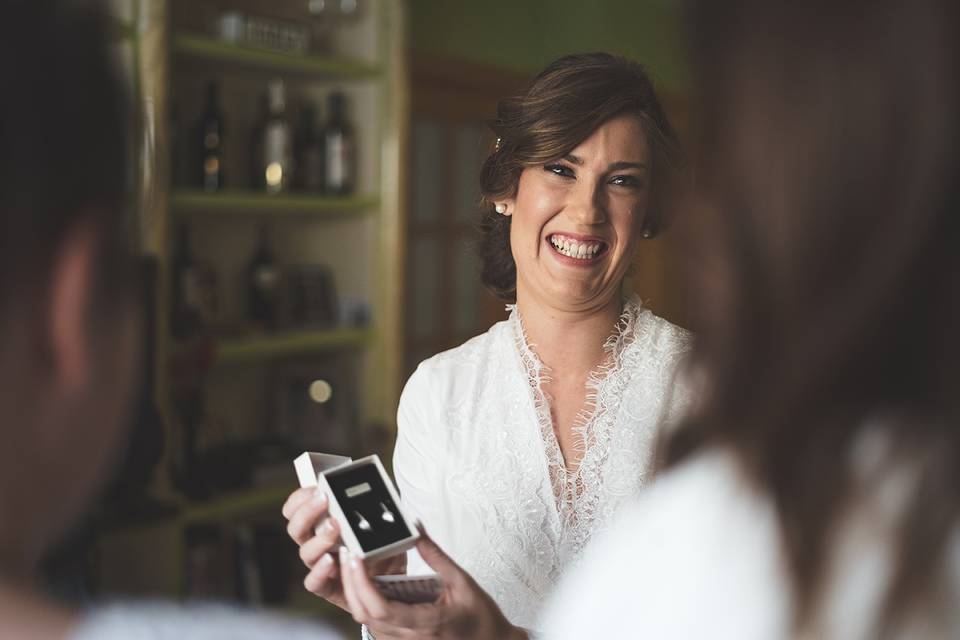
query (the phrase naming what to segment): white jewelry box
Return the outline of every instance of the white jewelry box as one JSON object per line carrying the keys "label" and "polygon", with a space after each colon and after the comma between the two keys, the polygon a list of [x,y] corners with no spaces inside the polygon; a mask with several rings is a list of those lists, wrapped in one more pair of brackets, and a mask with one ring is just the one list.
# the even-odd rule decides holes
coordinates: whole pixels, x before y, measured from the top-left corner
{"label": "white jewelry box", "polygon": [[350,552],[365,560],[392,556],[412,548],[420,536],[415,524],[402,509],[397,491],[377,455],[368,456],[354,461],[348,457],[306,452],[293,461],[301,487],[316,486],[327,494],[329,514],[339,523],[341,539]]}

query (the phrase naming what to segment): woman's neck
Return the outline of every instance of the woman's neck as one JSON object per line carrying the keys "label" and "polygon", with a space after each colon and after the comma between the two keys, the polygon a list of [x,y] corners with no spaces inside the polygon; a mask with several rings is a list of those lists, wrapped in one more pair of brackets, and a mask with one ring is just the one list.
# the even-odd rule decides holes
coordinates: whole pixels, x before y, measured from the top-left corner
{"label": "woman's neck", "polygon": [[550,369],[553,378],[566,372],[583,373],[593,370],[605,358],[604,345],[613,331],[622,311],[622,297],[618,295],[592,309],[571,311],[558,309],[541,304],[537,301],[518,292],[517,306],[522,320],[528,343],[533,346],[537,355],[546,367]]}

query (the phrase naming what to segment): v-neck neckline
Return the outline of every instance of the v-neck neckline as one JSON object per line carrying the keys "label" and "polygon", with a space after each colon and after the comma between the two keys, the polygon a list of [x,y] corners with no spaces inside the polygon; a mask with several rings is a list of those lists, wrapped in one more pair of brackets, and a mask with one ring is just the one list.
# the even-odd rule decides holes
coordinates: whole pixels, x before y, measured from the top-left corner
{"label": "v-neck neckline", "polygon": [[[619,400],[614,405],[598,402],[599,396],[611,377],[622,374],[621,357],[625,349],[634,342],[636,321],[643,307],[635,297],[624,299],[623,310],[604,345],[605,359],[589,373],[585,383],[586,393],[583,407],[578,413],[573,427],[575,448],[581,451],[575,468],[568,466],[559,443],[551,409],[552,399],[542,386],[550,380],[550,371],[535,352],[535,346],[529,342],[517,305],[509,305],[510,322],[521,372],[526,379],[531,396],[533,416],[537,424],[548,477],[554,498],[557,512],[565,526],[577,519],[577,503],[585,488],[584,471],[586,467],[595,468],[599,463],[594,458],[604,453],[596,448],[597,440],[608,440],[615,423]],[[597,418],[612,411],[614,416],[605,415],[602,425]]]}

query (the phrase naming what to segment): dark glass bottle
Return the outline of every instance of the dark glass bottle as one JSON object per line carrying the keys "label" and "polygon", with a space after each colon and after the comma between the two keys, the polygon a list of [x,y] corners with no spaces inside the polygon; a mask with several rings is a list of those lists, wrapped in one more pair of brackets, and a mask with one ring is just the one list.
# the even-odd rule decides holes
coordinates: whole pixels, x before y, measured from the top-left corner
{"label": "dark glass bottle", "polygon": [[250,261],[247,272],[247,302],[248,318],[255,327],[266,330],[273,330],[277,328],[278,314],[278,298],[281,276],[279,268],[270,249],[266,227],[261,227],[258,246]]}
{"label": "dark glass bottle", "polygon": [[263,92],[260,96],[257,117],[251,131],[250,148],[250,187],[261,191],[265,189],[264,170],[262,165],[263,153],[263,143],[264,133],[269,116],[269,98],[267,93]]}
{"label": "dark glass bottle", "polygon": [[201,276],[193,257],[190,244],[189,229],[186,224],[181,224],[178,229],[176,246],[172,262],[172,299],[171,332],[175,338],[182,339],[195,335],[201,327],[202,322],[201,303]]}
{"label": "dark glass bottle", "polygon": [[324,157],[322,140],[316,128],[316,106],[312,103],[307,103],[300,112],[300,117],[294,140],[294,184],[298,190],[317,193],[322,192],[324,185]]}
{"label": "dark glass bottle", "polygon": [[201,180],[200,186],[205,191],[209,192],[222,190],[224,186],[223,157],[222,149],[224,132],[224,119],[219,104],[219,90],[216,82],[209,82],[207,90],[207,99],[205,108],[198,125],[198,139],[200,151],[200,162],[199,173]]}
{"label": "dark glass bottle", "polygon": [[324,191],[331,195],[347,195],[353,192],[356,182],[356,148],[354,131],[346,116],[346,99],[343,93],[335,92],[328,95],[328,119],[324,131],[323,141],[325,152],[325,170]]}
{"label": "dark glass bottle", "polygon": [[289,190],[291,184],[293,169],[292,136],[285,112],[286,101],[283,80],[275,79],[268,84],[266,114],[256,128],[252,152],[254,160],[254,186],[270,193],[278,193]]}

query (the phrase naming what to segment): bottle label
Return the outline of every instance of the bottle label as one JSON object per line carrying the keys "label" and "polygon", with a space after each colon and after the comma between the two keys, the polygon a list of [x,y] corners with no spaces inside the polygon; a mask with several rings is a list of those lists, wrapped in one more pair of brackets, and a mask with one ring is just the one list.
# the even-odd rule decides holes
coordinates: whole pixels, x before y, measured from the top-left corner
{"label": "bottle label", "polygon": [[290,179],[290,168],[291,164],[289,160],[290,139],[288,127],[282,122],[268,122],[264,134],[264,181],[269,192],[278,192],[286,189]]}
{"label": "bottle label", "polygon": [[326,162],[327,188],[334,190],[343,190],[349,186],[350,177],[350,160],[352,153],[350,141],[341,133],[327,135],[326,144]]}

